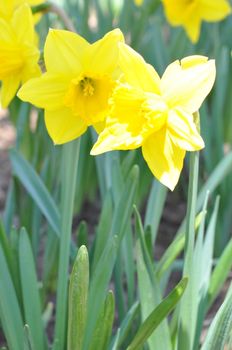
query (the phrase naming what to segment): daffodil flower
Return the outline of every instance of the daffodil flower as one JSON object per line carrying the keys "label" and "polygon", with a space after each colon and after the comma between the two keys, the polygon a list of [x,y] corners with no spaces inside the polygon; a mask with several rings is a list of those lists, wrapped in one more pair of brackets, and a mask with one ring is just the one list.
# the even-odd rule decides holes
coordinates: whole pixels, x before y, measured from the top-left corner
{"label": "daffodil flower", "polygon": [[202,21],[214,22],[219,21],[223,19],[231,13],[231,7],[228,0],[163,0],[164,7],[167,18],[171,25],[176,26],[183,26],[187,34],[193,43],[195,43],[198,41],[200,34],[200,30]]}
{"label": "daffodil flower", "polygon": [[125,44],[120,44],[120,65],[124,74],[120,84],[116,87],[111,100],[111,112],[106,122],[105,128],[100,134],[96,143],[92,149],[91,154],[95,155],[112,150],[127,150],[142,147],[142,154],[152,172],[157,179],[172,190],[175,188],[181,172],[186,151],[195,151],[204,148],[204,142],[199,133],[192,114],[198,111],[203,101],[212,88],[215,78],[215,62],[202,56],[193,56],[187,57],[180,61],[175,61],[167,67],[161,79],[153,68],[145,62],[141,56]]}
{"label": "daffodil flower", "polygon": [[31,6],[35,6],[40,4],[44,2],[46,0],[7,0],[3,1],[4,0],[0,1],[0,17],[7,19],[9,19],[12,15],[14,11],[15,10],[20,6],[23,4],[27,4]]}
{"label": "daffodil flower", "polygon": [[142,5],[144,0],[134,0],[135,5],[137,6],[141,6]]}
{"label": "daffodil flower", "polygon": [[0,100],[2,107],[7,107],[19,88],[20,84],[25,82],[32,77],[38,76],[41,74],[38,62],[40,55],[39,51],[35,44],[35,35],[32,12],[28,5],[24,4],[15,10],[10,20],[6,20],[0,17],[0,80],[2,81],[1,94]]}
{"label": "daffodil flower", "polygon": [[49,133],[55,144],[61,144],[72,140],[78,137],[85,132],[88,126],[93,125],[96,129],[104,121],[109,108],[109,98],[112,93],[118,73],[118,42],[125,40],[120,30],[116,29],[107,34],[101,39],[92,44],[89,43],[83,38],[77,34],[63,30],[50,30],[45,44],[44,55],[45,63],[47,71],[43,76],[37,79],[33,79],[26,83],[20,90],[18,95],[22,100],[30,102],[37,106],[45,109],[45,122]]}

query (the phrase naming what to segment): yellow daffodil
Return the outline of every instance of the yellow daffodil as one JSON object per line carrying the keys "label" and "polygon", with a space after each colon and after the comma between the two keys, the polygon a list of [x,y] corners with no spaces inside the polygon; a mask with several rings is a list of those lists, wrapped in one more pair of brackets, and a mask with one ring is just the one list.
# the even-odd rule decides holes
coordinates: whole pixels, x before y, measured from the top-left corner
{"label": "yellow daffodil", "polygon": [[91,152],[92,156],[111,150],[127,150],[142,147],[143,156],[155,177],[162,183],[173,190],[179,178],[186,151],[200,150],[205,146],[194,122],[193,113],[198,111],[203,101],[212,88],[215,78],[215,62],[202,56],[193,56],[187,57],[180,61],[175,61],[167,67],[161,79],[151,65],[146,64],[142,57],[125,44],[120,44],[120,65],[124,75],[120,83],[114,91],[111,101],[111,113],[107,119],[105,129],[100,134],[98,139]]}
{"label": "yellow daffodil", "polygon": [[231,7],[228,0],[163,0],[164,7],[167,18],[171,25],[176,26],[183,26],[187,34],[193,43],[198,41],[200,35],[201,21],[207,21],[212,22],[219,21],[223,19],[231,13]]}
{"label": "yellow daffodil", "polygon": [[134,0],[135,5],[137,6],[141,6],[142,5],[144,0]]}
{"label": "yellow daffodil", "polygon": [[16,10],[15,10],[11,19],[7,20],[0,18],[0,80],[2,81],[1,96],[0,98],[2,106],[6,108],[18,90],[20,84],[25,82],[31,78],[40,75],[40,70],[38,64],[40,54],[38,49],[35,44],[35,35],[32,12],[29,6],[25,4],[21,6]]}
{"label": "yellow daffodil", "polygon": [[44,2],[46,0],[4,0],[0,1],[0,17],[7,19],[9,19],[12,15],[14,11],[15,10],[20,6],[23,4],[27,4],[31,6],[35,6],[40,4]]}
{"label": "yellow daffodil", "polygon": [[42,77],[27,82],[20,90],[18,95],[22,100],[30,102],[37,106],[45,109],[45,122],[49,133],[55,144],[61,144],[72,140],[83,134],[88,126],[93,125],[97,128],[104,120],[109,108],[108,100],[112,93],[117,75],[118,63],[118,42],[124,40],[123,36],[120,30],[116,29],[107,34],[100,40],[92,44],[90,44],[80,36],[74,33],[63,30],[50,30],[45,44],[44,55],[45,63],[47,71]]}

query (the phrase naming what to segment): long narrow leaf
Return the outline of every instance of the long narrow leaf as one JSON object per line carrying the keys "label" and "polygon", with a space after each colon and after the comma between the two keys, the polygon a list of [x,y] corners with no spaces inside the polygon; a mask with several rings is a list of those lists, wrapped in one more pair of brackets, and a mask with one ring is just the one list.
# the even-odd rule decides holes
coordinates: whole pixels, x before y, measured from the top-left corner
{"label": "long narrow leaf", "polygon": [[68,325],[68,350],[81,350],[86,322],[87,312],[88,286],[89,288],[89,265],[88,254],[87,250],[85,246],[81,246],[78,251],[77,257],[74,264],[70,279],[69,294],[69,302]]}
{"label": "long narrow leaf", "polygon": [[21,284],[25,317],[25,320],[29,327],[31,336],[35,349],[41,350],[46,349],[45,342],[45,336],[43,328],[42,316],[42,312],[39,292],[38,289],[38,283],[36,275],[35,266],[31,245],[26,231],[25,229],[21,229],[20,233],[19,244],[19,261],[21,280]]}
{"label": "long narrow leaf", "polygon": [[36,172],[29,163],[19,152],[15,150],[11,150],[10,155],[11,162],[14,174],[18,177],[25,188],[34,200],[44,215],[55,232],[59,235],[60,231],[60,217],[58,209],[50,194],[41,179]]}
{"label": "long narrow leaf", "polygon": [[187,285],[187,278],[183,278],[168,296],[155,308],[141,326],[130,345],[128,346],[127,350],[136,350],[143,346],[149,337],[167,315],[171,312],[178,302],[183,294]]}
{"label": "long narrow leaf", "polygon": [[1,245],[0,248],[0,302],[0,316],[1,322],[8,345],[10,350],[22,350],[23,348],[24,341],[23,322],[18,302],[7,264]]}

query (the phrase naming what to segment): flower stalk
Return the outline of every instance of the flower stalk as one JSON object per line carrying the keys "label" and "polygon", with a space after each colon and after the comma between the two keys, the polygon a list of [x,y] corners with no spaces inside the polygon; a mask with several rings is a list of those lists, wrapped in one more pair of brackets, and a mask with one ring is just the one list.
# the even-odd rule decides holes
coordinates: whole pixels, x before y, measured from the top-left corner
{"label": "flower stalk", "polygon": [[75,140],[77,141],[70,142],[62,146],[61,178],[61,230],[60,245],[59,260],[58,277],[57,300],[55,331],[54,350],[61,350],[65,348],[66,335],[67,305],[69,266],[70,247],[72,228],[72,222],[74,202],[79,154],[80,144],[80,139]]}
{"label": "flower stalk", "polygon": [[75,32],[76,30],[71,20],[65,11],[60,7],[53,3],[47,2],[46,3],[35,6],[31,9],[34,14],[39,13],[47,13],[49,12],[57,15],[62,21],[66,29],[72,32]]}

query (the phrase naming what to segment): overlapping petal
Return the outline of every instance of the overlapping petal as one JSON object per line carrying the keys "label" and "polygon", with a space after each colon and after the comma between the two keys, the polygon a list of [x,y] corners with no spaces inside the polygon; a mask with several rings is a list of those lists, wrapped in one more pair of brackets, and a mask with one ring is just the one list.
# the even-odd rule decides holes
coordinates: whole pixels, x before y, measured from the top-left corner
{"label": "overlapping petal", "polygon": [[118,48],[118,42],[124,42],[124,37],[122,33],[119,29],[114,29],[106,34],[103,38],[90,45],[83,60],[83,66],[85,67],[86,73],[93,71],[95,72],[95,74],[100,76],[103,75],[110,74],[114,71],[118,64],[118,55],[119,57]]}
{"label": "overlapping petal", "polygon": [[33,103],[35,106],[49,110],[55,110],[60,108],[64,106],[63,102],[67,90],[69,85],[69,81],[64,75],[63,77],[52,74],[46,73],[42,77],[36,78],[30,80],[22,86],[18,93],[18,97],[25,101]]}
{"label": "overlapping petal", "polygon": [[150,136],[144,143],[142,147],[142,154],[154,176],[163,184],[173,191],[177,183],[183,166],[183,162],[185,154],[185,151],[176,146],[171,137],[169,131],[165,128],[156,133]]}
{"label": "overlapping petal", "polygon": [[82,61],[82,57],[85,51],[90,45],[85,39],[78,35],[78,34],[63,30],[56,30],[50,29],[50,30],[46,39],[44,51],[44,57],[47,71],[51,73],[58,74],[65,74],[75,76],[79,74],[83,68]]}
{"label": "overlapping petal", "polygon": [[159,94],[160,92],[160,79],[157,73],[153,67],[145,62],[141,55],[140,55],[134,50],[125,44],[119,44],[119,52],[120,56],[119,64],[121,69],[123,73],[123,80],[132,86],[136,88],[141,89],[148,92],[153,92]]}
{"label": "overlapping petal", "polygon": [[10,75],[4,79],[3,84],[2,82],[0,101],[1,99],[1,106],[4,108],[6,108],[15,95],[20,84],[20,74],[13,74],[15,75]]}
{"label": "overlapping petal", "polygon": [[[28,42],[28,44],[34,44],[35,39],[34,22],[33,16],[30,7],[25,4],[15,10],[12,19],[12,24],[14,28],[17,28],[17,31],[16,31],[19,42]],[[26,20],[21,20],[26,17]]]}
{"label": "overlapping petal", "polygon": [[135,89],[129,86],[121,84],[120,86],[116,88],[111,101],[112,107],[110,115],[107,119],[105,129],[100,134],[98,139],[91,152],[92,156],[98,154],[111,150],[122,149],[124,150],[136,148],[142,145],[143,138],[142,129],[146,124],[146,120],[141,113],[141,108],[143,101],[144,103],[145,96]]}
{"label": "overlapping petal", "polygon": [[185,113],[185,111],[180,109],[173,109],[169,111],[168,122],[168,129],[170,133],[172,141],[180,148],[187,151],[196,151],[204,148],[204,142],[197,129],[197,127],[193,119],[193,115]]}
{"label": "overlapping petal", "polygon": [[231,7],[228,1],[226,0],[214,1],[216,0],[201,0],[201,15],[204,20],[209,21],[218,21],[223,19],[230,14],[231,14]]}
{"label": "overlapping petal", "polygon": [[162,95],[170,107],[180,106],[191,113],[196,112],[200,107],[203,101],[210,91],[214,83],[216,74],[215,61],[210,59],[209,62],[205,56],[190,56],[188,59],[174,62],[167,67],[161,80],[161,89]]}
{"label": "overlapping petal", "polygon": [[75,115],[71,113],[70,109],[64,107],[59,109],[50,111],[48,110],[45,111],[45,123],[49,134],[55,144],[62,144],[74,140],[80,136],[86,131],[87,127],[86,123],[82,119]]}

